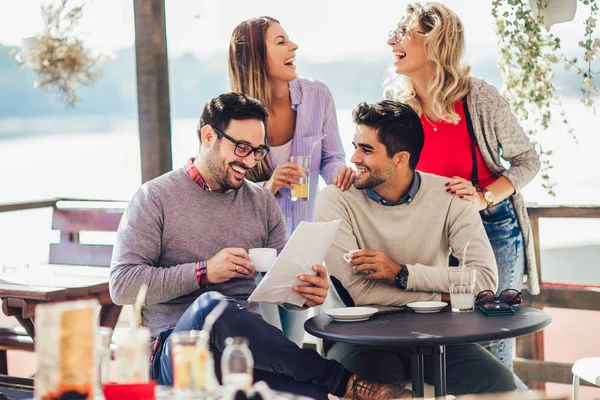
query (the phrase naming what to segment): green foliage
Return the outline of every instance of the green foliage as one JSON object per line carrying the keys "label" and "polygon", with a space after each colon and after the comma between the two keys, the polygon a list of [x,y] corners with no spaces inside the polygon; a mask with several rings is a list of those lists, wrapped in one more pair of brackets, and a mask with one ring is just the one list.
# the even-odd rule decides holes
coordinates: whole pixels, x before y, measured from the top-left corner
{"label": "green foliage", "polygon": [[[492,14],[495,18],[500,52],[499,64],[504,82],[503,91],[511,103],[514,112],[521,121],[526,132],[539,146],[542,159],[542,173],[543,185],[550,195],[554,195],[554,184],[550,179],[551,161],[551,151],[542,148],[539,139],[540,133],[548,128],[552,117],[551,106],[559,105],[561,122],[565,124],[569,133],[573,136],[573,131],[569,124],[556,89],[553,67],[560,61],[565,62],[565,71],[574,66],[578,74],[582,75],[582,103],[587,107],[593,107],[593,96],[599,94],[593,78],[599,73],[592,71],[592,63],[600,46],[600,39],[592,39],[597,19],[598,7],[595,0],[578,0],[590,9],[590,15],[585,24],[584,40],[580,41],[579,45],[585,52],[584,59],[587,64],[583,67],[577,66],[577,58],[567,59],[562,52],[560,38],[554,36],[544,24],[542,11],[535,19],[526,0],[494,0],[492,4]],[[538,9],[543,10],[547,6],[548,0],[537,0]]]}

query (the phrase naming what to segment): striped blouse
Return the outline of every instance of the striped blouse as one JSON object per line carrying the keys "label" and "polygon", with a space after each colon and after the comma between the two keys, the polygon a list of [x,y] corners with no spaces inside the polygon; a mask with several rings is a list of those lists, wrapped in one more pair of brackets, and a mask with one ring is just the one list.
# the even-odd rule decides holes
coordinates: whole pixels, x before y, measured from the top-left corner
{"label": "striped blouse", "polygon": [[[283,211],[288,237],[301,221],[313,221],[315,200],[318,192],[318,181],[319,175],[323,176],[326,183],[331,185],[341,166],[345,164],[345,155],[339,134],[336,110],[330,91],[324,83],[306,78],[297,78],[289,84],[292,107],[296,112],[296,124],[293,139],[291,155],[308,155],[312,148],[309,183],[309,201],[291,201],[291,190],[283,188],[279,191],[283,196],[275,198]],[[266,157],[270,168],[274,170],[276,166],[274,158],[271,153]],[[324,134],[328,135],[319,141],[319,138]]]}

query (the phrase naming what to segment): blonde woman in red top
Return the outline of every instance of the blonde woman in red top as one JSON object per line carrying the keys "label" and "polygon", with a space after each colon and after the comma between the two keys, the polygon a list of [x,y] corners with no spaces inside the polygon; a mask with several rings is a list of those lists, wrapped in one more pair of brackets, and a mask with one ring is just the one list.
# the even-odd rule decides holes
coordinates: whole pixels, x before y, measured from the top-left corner
{"label": "blonde woman in red top", "polygon": [[[538,173],[540,165],[539,155],[514,116],[508,103],[492,85],[470,76],[470,68],[462,64],[465,47],[464,28],[458,16],[445,5],[433,2],[422,5],[416,2],[408,5],[396,29],[390,32],[388,43],[392,48],[396,78],[386,89],[386,97],[408,103],[420,116],[425,134],[425,143],[417,166],[418,170],[448,177],[446,190],[473,204],[478,209],[495,254],[499,273],[498,293],[507,288],[521,289],[524,272],[528,273],[528,288],[534,295],[540,291],[533,249],[533,240],[525,206],[520,191]],[[512,369],[512,356],[513,340],[492,343],[487,348],[508,367]]]}

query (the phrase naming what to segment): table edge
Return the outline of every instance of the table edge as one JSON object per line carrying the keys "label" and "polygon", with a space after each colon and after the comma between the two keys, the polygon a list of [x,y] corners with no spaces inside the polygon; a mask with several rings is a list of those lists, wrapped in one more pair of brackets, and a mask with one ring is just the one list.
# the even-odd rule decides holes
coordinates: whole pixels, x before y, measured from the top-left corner
{"label": "table edge", "polygon": [[[509,332],[501,331],[490,334],[477,336],[476,340],[471,336],[462,336],[449,340],[443,337],[437,337],[433,336],[412,340],[406,340],[401,343],[395,342],[392,337],[375,340],[369,340],[364,337],[354,339],[350,339],[346,336],[339,334],[322,334],[321,331],[316,331],[311,325],[311,321],[318,317],[322,316],[326,318],[331,318],[324,314],[320,314],[309,319],[305,322],[304,327],[305,331],[314,336],[326,340],[361,345],[372,346],[395,347],[414,347],[418,346],[427,347],[438,345],[444,345],[448,346],[492,341],[525,336],[541,331],[552,322],[552,317],[546,313],[547,318],[532,326],[527,328]],[[544,311],[531,307],[526,307],[540,311]]]}

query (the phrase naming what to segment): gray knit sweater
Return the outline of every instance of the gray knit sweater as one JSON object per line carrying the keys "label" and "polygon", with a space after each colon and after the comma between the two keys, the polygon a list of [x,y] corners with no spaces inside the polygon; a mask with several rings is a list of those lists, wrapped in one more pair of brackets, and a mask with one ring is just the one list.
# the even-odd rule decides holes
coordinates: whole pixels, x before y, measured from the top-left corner
{"label": "gray knit sweater", "polygon": [[[281,211],[272,195],[266,189],[245,180],[240,189],[227,193],[217,193],[204,190],[189,178],[183,167],[144,184],[130,202],[119,226],[110,271],[110,293],[115,304],[133,304],[140,285],[144,283],[149,285],[146,303],[143,309],[143,325],[150,328],[153,337],[162,331],[175,326],[182,314],[203,291],[198,286],[195,269],[196,261],[209,259],[224,248],[233,247],[247,249],[258,247],[271,247],[280,250],[285,246],[286,234]],[[209,285],[209,289],[234,298],[253,311],[257,311],[258,304],[248,305],[246,300],[255,287],[254,277],[231,279],[223,284]]]}
{"label": "gray knit sweater", "polygon": [[[507,100],[499,94],[496,88],[482,80],[475,78],[471,78],[472,87],[468,97],[468,105],[478,146],[485,163],[492,173],[498,176],[504,175],[515,187],[515,193],[512,197],[519,223],[522,229],[526,251],[527,284],[529,291],[533,294],[539,294],[539,275],[537,270],[534,247],[533,236],[525,203],[520,192],[524,186],[532,180],[540,169],[540,159],[535,147],[523,130],[513,113]],[[502,165],[501,158],[509,163],[508,169]]]}

